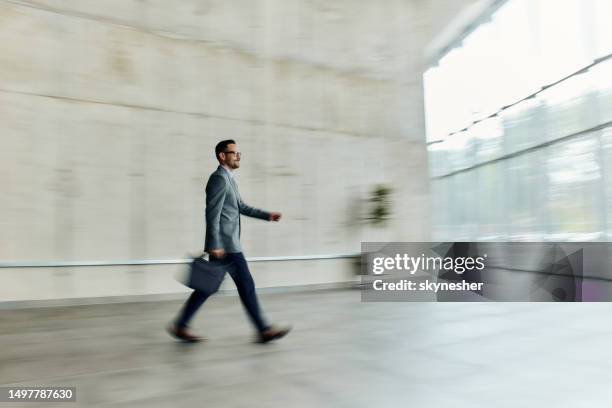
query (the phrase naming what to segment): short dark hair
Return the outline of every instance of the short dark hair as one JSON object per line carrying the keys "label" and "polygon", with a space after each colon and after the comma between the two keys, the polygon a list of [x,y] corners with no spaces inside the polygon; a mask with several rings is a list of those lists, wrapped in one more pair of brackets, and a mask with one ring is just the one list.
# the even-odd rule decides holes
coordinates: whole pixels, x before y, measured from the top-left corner
{"label": "short dark hair", "polygon": [[226,149],[229,144],[236,144],[235,140],[230,139],[225,140],[221,141],[216,145],[215,150],[215,154],[218,161],[220,153],[225,152]]}

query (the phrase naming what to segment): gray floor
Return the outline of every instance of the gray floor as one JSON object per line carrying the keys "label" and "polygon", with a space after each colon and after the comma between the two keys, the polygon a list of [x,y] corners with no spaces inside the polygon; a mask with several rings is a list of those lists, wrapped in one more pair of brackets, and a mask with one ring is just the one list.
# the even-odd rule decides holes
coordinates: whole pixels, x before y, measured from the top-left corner
{"label": "gray floor", "polygon": [[[0,311],[0,384],[5,385],[61,385],[77,387],[78,403],[45,403],[38,406],[179,407],[490,407],[609,407],[612,403],[611,373],[612,304],[458,303],[361,303],[358,290],[345,290],[287,294],[269,294],[261,297],[267,315],[275,321],[295,323],[294,332],[278,343],[264,346],[251,343],[252,333],[236,297],[224,296],[213,297],[196,316],[193,329],[209,338],[208,342],[189,346],[173,341],[162,329],[181,304],[176,301]],[[25,408],[36,404],[21,403],[16,406]]]}

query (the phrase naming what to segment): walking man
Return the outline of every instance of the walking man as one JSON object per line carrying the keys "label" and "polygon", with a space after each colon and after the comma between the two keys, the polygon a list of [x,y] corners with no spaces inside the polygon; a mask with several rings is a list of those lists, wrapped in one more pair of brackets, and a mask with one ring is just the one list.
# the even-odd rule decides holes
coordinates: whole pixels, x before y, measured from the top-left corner
{"label": "walking man", "polygon": [[[258,341],[264,343],[281,338],[289,332],[288,328],[276,328],[266,324],[259,307],[254,282],[240,244],[240,214],[265,220],[278,222],[282,215],[278,212],[269,212],[248,206],[241,199],[233,172],[240,167],[241,154],[234,140],[223,140],[216,145],[215,153],[220,165],[210,177],[206,187],[206,228],[205,249],[211,261],[221,260],[228,265],[228,272],[236,284],[241,301],[258,334]],[[189,297],[176,321],[168,329],[173,336],[188,343],[203,340],[189,331],[188,323],[201,305],[206,301],[208,295],[196,290]]]}

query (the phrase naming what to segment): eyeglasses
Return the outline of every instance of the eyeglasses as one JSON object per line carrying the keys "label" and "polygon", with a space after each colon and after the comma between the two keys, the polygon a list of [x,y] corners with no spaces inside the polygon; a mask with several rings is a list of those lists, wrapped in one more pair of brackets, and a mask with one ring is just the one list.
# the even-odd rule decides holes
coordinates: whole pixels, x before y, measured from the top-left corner
{"label": "eyeglasses", "polygon": [[241,152],[237,151],[226,151],[222,153],[229,154],[235,154],[237,156],[241,156],[242,154]]}

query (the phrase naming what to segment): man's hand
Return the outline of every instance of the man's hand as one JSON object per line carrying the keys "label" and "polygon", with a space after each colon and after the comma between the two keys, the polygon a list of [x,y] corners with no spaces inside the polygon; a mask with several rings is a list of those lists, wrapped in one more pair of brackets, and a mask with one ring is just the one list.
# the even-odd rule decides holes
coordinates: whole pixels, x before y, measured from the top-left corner
{"label": "man's hand", "polygon": [[208,251],[209,255],[215,258],[220,259],[224,257],[225,256],[225,252],[223,248],[220,248],[216,249],[212,249]]}
{"label": "man's hand", "polygon": [[272,221],[278,222],[282,216],[283,215],[279,212],[272,212],[271,211],[269,220]]}

